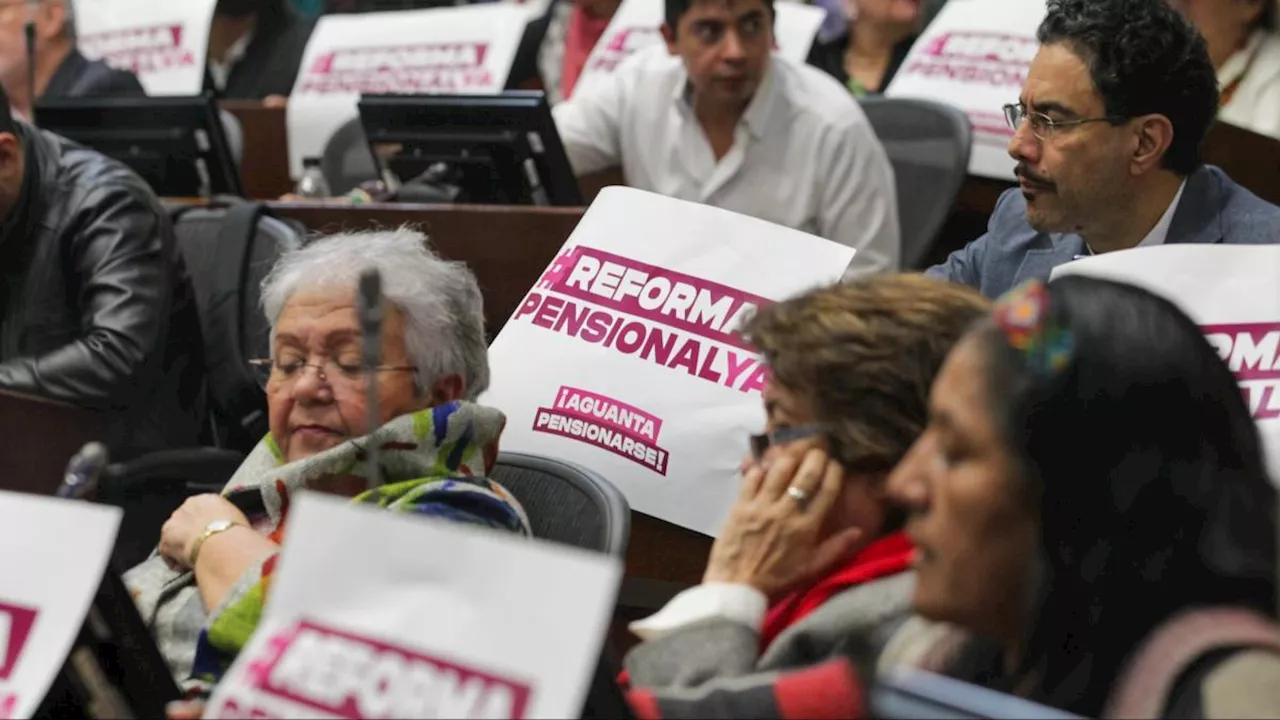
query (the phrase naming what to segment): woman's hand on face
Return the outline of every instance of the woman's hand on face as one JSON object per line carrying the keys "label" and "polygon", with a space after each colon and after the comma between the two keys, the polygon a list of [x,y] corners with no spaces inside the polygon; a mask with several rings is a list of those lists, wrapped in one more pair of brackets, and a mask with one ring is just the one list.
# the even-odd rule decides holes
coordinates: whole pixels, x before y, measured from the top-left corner
{"label": "woman's hand on face", "polygon": [[[740,494],[720,535],[713,546],[703,581],[751,585],[773,599],[816,579],[848,554],[862,538],[862,532],[856,528],[843,530],[828,538],[822,536],[824,521],[840,495],[844,470],[821,449],[814,448],[802,453],[785,453],[765,465],[754,465],[744,475]],[[808,498],[803,504],[788,492],[793,487]]]}
{"label": "woman's hand on face", "polygon": [[244,514],[225,498],[215,494],[204,494],[188,498],[170,517],[162,527],[159,550],[161,554],[175,564],[183,568],[189,568],[190,553],[196,540],[207,528],[210,523],[217,520],[226,520],[245,526],[249,524]]}

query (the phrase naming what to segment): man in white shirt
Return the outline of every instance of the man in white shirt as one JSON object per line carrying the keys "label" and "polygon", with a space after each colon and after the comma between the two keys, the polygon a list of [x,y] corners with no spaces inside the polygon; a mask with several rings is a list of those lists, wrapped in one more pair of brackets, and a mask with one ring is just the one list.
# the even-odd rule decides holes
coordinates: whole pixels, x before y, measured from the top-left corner
{"label": "man in white shirt", "polygon": [[774,56],[772,0],[666,0],[665,45],[644,50],[629,58],[610,76],[584,79],[572,99],[553,108],[556,123],[575,173],[582,175],[621,165],[629,185],[683,199],[701,202],[815,234],[857,249],[848,274],[859,275],[898,269],[900,244],[893,171],[885,153],[861,109],[842,86],[821,71]]}

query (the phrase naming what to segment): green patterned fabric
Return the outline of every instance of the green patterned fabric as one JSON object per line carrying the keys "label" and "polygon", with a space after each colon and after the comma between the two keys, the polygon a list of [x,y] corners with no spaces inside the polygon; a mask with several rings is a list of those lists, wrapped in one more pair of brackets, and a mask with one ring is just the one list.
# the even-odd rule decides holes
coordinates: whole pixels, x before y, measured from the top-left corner
{"label": "green patterned fabric", "polygon": [[[278,544],[283,543],[290,502],[296,492],[310,488],[323,478],[341,476],[372,477],[372,468],[366,448],[377,442],[383,484],[354,498],[353,502],[455,522],[474,524],[530,536],[530,524],[517,500],[501,486],[485,477],[497,456],[497,441],[506,419],[499,411],[470,403],[454,402],[397,418],[371,434],[307,458],[287,463],[271,435],[263,439],[233,476],[222,494],[234,501],[239,494],[260,495],[265,515],[250,519],[254,528]],[[156,555],[132,570],[124,577],[175,676],[187,689],[202,692],[211,688],[250,637],[262,617],[276,567],[276,555],[247,571],[219,607],[206,613],[193,573],[172,570],[163,558]]]}

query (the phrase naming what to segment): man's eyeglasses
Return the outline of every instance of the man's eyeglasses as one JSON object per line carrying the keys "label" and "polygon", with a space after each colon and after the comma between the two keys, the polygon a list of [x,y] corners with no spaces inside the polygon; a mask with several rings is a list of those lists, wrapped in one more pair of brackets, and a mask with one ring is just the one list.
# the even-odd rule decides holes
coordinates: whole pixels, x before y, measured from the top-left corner
{"label": "man's eyeglasses", "polygon": [[[310,363],[299,360],[254,359],[249,362],[259,386],[265,390],[269,387],[283,387],[290,386],[299,379],[308,368],[314,368],[319,374],[320,379],[327,383],[338,383],[357,389],[363,389],[365,378],[365,369],[361,363],[345,363],[331,357],[324,359],[323,363]],[[376,366],[375,370],[379,372],[418,372],[414,366]]]}
{"label": "man's eyeglasses", "polygon": [[768,449],[772,446],[781,446],[809,438],[827,435],[830,431],[830,426],[820,423],[814,423],[805,425],[784,427],[768,432],[749,436],[750,446],[753,457],[756,462],[760,462]]}
{"label": "man's eyeglasses", "polygon": [[1006,121],[1011,129],[1017,132],[1025,119],[1029,124],[1033,135],[1040,140],[1047,140],[1052,138],[1057,131],[1068,128],[1096,122],[1118,123],[1123,122],[1125,118],[1111,117],[1105,117],[1068,120],[1055,120],[1043,113],[1030,111],[1021,103],[1004,105],[1003,110]]}

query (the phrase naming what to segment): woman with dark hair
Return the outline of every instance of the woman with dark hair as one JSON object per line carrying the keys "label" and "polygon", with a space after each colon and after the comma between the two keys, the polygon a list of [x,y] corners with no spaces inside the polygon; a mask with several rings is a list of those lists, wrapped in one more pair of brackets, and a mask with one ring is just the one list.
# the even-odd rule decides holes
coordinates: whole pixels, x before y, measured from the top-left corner
{"label": "woman with dark hair", "polygon": [[1192,22],[1205,38],[1211,59],[1217,71],[1220,91],[1220,120],[1280,139],[1280,34],[1277,25],[1280,4],[1275,0],[1171,0],[1172,4]]}
{"label": "woman with dark hair", "polygon": [[952,352],[933,386],[929,426],[888,481],[891,496],[911,512],[906,529],[917,547],[914,607],[921,618],[961,628],[968,638],[962,644],[939,639],[938,629],[916,619],[895,637],[881,662],[910,661],[1087,716],[1135,714],[1133,689],[1151,681],[1151,666],[1135,661],[1177,646],[1177,632],[1208,622],[1200,631],[1227,635],[1243,627],[1243,638],[1214,643],[1162,671],[1168,682],[1140,698],[1152,716],[1240,717],[1280,713],[1280,641],[1265,620],[1276,606],[1276,497],[1264,467],[1256,429],[1233,377],[1192,321],[1168,302],[1136,287],[1071,276],[1046,286],[1036,281],[1014,290]]}

